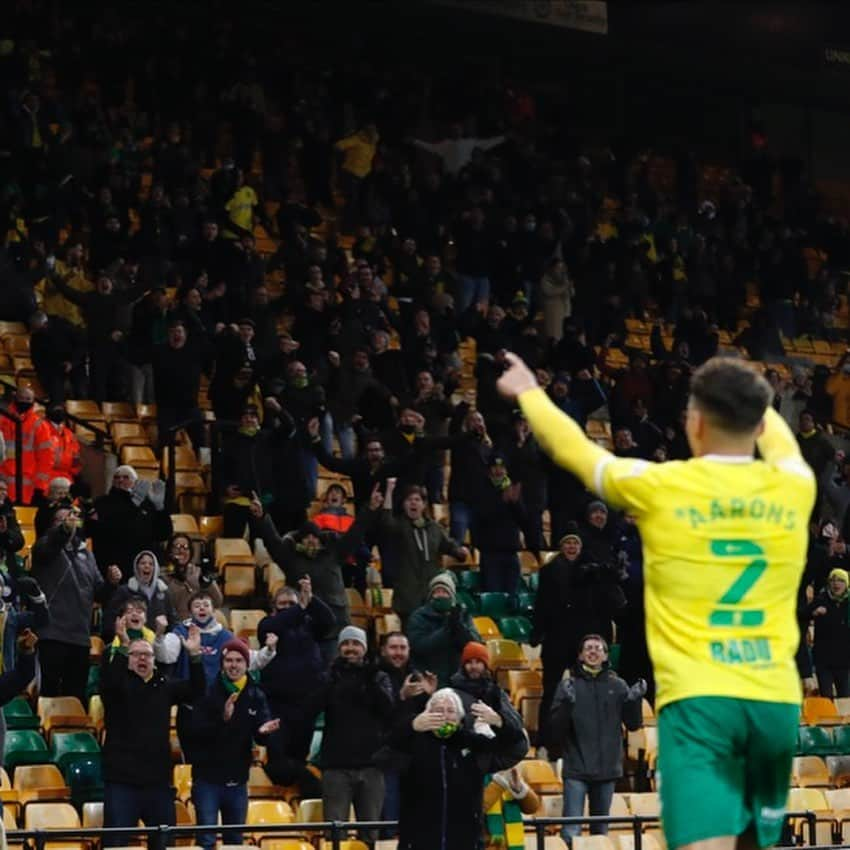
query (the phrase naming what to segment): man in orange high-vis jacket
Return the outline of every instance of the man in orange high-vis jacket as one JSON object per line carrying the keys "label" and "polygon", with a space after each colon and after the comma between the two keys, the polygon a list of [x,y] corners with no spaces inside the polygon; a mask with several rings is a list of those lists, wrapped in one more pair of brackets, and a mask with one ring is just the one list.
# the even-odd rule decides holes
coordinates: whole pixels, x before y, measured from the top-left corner
{"label": "man in orange high-vis jacket", "polygon": [[45,493],[51,476],[53,456],[48,423],[41,419],[34,407],[34,391],[29,387],[19,387],[14,400],[8,407],[9,412],[19,417],[22,425],[23,494],[17,494],[15,470],[16,465],[15,422],[5,417],[0,417],[0,429],[6,444],[5,458],[0,466],[0,475],[7,482],[9,500],[14,501],[18,500],[31,505],[35,489]]}
{"label": "man in orange high-vis jacket", "polygon": [[51,469],[49,474],[48,481],[60,477],[75,482],[81,471],[81,446],[73,431],[65,423],[65,411],[62,405],[56,404],[49,407],[45,420],[47,426],[51,448]]}

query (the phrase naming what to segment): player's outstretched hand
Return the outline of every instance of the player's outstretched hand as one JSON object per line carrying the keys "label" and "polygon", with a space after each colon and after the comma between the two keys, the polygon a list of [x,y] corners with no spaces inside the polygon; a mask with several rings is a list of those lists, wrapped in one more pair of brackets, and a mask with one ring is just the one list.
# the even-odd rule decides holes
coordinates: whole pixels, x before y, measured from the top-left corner
{"label": "player's outstretched hand", "polygon": [[517,355],[507,351],[505,357],[508,367],[497,381],[497,389],[502,396],[509,400],[513,400],[526,391],[539,386],[535,375]]}

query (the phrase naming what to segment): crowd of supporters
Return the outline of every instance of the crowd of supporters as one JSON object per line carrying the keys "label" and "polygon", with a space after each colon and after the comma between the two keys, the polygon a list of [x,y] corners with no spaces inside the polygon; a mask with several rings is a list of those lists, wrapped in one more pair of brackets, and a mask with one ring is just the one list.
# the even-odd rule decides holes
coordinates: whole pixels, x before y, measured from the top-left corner
{"label": "crowd of supporters", "polygon": [[[847,551],[850,466],[825,427],[850,426],[850,363],[836,355],[836,370],[786,353],[786,341],[807,335],[833,344],[846,340],[847,225],[822,213],[799,179],[773,185],[769,157],[751,150],[708,199],[693,155],[671,159],[672,184],[660,184],[653,150],[586,143],[539,115],[534,94],[513,85],[461,110],[440,102],[430,75],[388,68],[376,57],[356,68],[320,64],[314,56],[271,57],[245,49],[223,21],[172,27],[108,13],[92,28],[36,2],[17,8],[17,37],[0,43],[0,221],[0,320],[27,322],[40,400],[22,381],[7,408],[23,422],[23,493],[16,493],[14,425],[3,419],[5,496],[0,508],[0,550],[6,603],[38,633],[42,694],[86,696],[92,609],[99,604],[107,647],[100,681],[107,712],[107,821],[120,826],[167,815],[168,711],[176,703],[183,756],[196,767],[196,808],[204,823],[240,822],[252,737],[267,743],[269,776],[309,797],[324,796],[326,819],[400,817],[408,846],[430,846],[406,833],[437,801],[404,794],[414,761],[437,786],[438,747],[451,746],[454,774],[442,791],[460,807],[495,773],[506,795],[522,796],[520,778],[507,772],[528,748],[519,716],[493,682],[488,656],[445,559],[478,566],[481,590],[518,598],[525,589],[520,554],[541,571],[528,642],[542,648],[544,694],[537,740],[554,760],[565,749],[563,676],[591,636],[620,645],[619,673],[628,683],[653,680],[643,632],[641,545],[631,517],[617,515],[544,455],[523,417],[495,392],[507,350],[523,356],[558,407],[625,456],[661,462],[690,456],[682,424],[691,370],[719,351],[769,362],[777,409],[791,422],[822,486],[806,574],[800,590],[801,677],[813,677],[806,631],[814,621],[814,664],[822,695],[850,696]],[[285,576],[250,652],[215,617],[225,601],[215,572],[193,559],[192,540],[173,531],[163,485],[120,465],[106,493],[95,500],[64,407],[67,398],[154,404],[161,445],[183,424],[194,446],[215,451],[225,537],[260,539]],[[351,621],[346,589],[379,583],[392,592],[402,629],[385,636],[381,649]],[[26,572],[13,501],[40,506]],[[320,780],[307,766],[316,718],[324,713]],[[353,499],[341,485],[318,488],[320,468],[350,477]],[[204,423],[202,404],[224,425],[219,442]],[[14,635],[6,626],[2,657],[13,658]],[[463,365],[474,340],[474,381]]]}

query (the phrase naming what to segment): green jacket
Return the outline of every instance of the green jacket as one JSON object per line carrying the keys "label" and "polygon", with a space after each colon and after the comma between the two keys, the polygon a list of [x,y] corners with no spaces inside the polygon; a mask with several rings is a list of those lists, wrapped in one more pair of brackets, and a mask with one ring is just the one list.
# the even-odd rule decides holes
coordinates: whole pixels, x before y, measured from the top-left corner
{"label": "green jacket", "polygon": [[448,685],[450,677],[459,669],[462,650],[465,644],[471,641],[481,642],[481,638],[474,625],[468,612],[458,605],[445,615],[434,610],[429,602],[413,611],[407,625],[407,633],[411,649],[411,663],[418,670],[425,672],[430,671],[437,675],[439,686],[443,687]]}

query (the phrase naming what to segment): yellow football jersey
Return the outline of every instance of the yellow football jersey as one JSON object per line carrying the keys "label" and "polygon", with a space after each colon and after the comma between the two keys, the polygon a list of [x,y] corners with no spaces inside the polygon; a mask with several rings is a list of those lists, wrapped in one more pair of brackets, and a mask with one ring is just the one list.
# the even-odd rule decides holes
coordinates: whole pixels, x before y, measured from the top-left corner
{"label": "yellow football jersey", "polygon": [[789,428],[772,408],[765,414],[765,429],[757,444],[763,459],[717,455],[660,464],[615,457],[588,440],[574,422],[560,413],[540,389],[522,394],[520,403],[536,436],[559,463],[575,472],[608,503],[635,514],[643,543],[647,638],[657,683],[657,706],[694,696],[726,696],[774,702],[800,702],[800,683],[794,659],[799,640],[796,612],[797,590],[806,559],[809,517],[814,504],[816,484]]}

